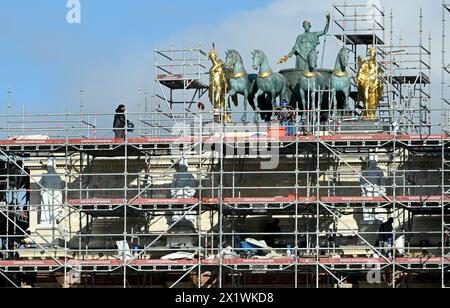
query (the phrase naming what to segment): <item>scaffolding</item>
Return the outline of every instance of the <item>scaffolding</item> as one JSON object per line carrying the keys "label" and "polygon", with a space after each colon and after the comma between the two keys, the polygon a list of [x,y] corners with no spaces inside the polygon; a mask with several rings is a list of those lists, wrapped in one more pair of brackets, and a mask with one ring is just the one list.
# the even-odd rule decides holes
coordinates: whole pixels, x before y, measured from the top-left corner
{"label": "scaffolding", "polygon": [[[394,39],[394,17],[391,10],[389,20],[389,37],[387,33],[385,9],[374,4],[348,4],[346,0],[343,4],[333,4],[334,21],[337,31],[336,38],[350,49],[353,60],[349,65],[354,76],[358,71],[358,57],[367,58],[369,48],[376,47],[380,66],[384,72],[382,79],[385,85],[385,96],[378,109],[379,118],[386,123],[398,123],[408,131],[404,133],[430,134],[431,115],[430,111],[431,93],[431,35],[428,39],[428,44],[426,48],[423,31],[423,19],[422,10],[420,10],[419,23],[419,43],[410,45],[406,43],[400,38],[397,44]],[[357,93],[356,86],[353,82],[352,98],[356,101]]]}
{"label": "scaffolding", "polygon": [[336,31],[335,37],[350,49],[352,61],[349,62],[349,68],[355,76],[358,71],[358,57],[366,58],[370,47],[377,47],[377,56],[381,59],[380,63],[385,70],[386,68],[384,61],[386,54],[384,50],[386,39],[386,28],[385,23],[386,15],[383,8],[374,4],[369,7],[365,4],[350,4],[346,1],[342,4],[333,3],[333,20]]}
{"label": "scaffolding", "polygon": [[[71,286],[73,273],[81,274],[79,285],[102,285],[106,276],[125,287],[149,285],[159,285],[164,272],[171,278],[169,286],[179,286],[190,279],[198,286],[235,287],[256,286],[261,279],[267,283],[276,276],[281,285],[296,287],[327,287],[363,284],[367,272],[379,268],[387,286],[397,287],[414,286],[420,283],[440,281],[435,276],[448,261],[439,253],[448,251],[446,240],[440,243],[441,229],[429,229],[436,217],[445,220],[448,216],[448,195],[441,195],[441,187],[447,189],[449,184],[445,169],[440,169],[440,153],[448,158],[450,137],[440,135],[340,135],[279,137],[252,137],[254,131],[238,138],[222,125],[218,134],[211,134],[206,127],[198,128],[201,134],[189,140],[179,140],[175,137],[111,139],[61,139],[31,140],[1,140],[0,151],[15,167],[6,172],[6,179],[31,176],[31,203],[26,211],[10,203],[1,209],[1,213],[16,230],[10,233],[1,232],[11,248],[1,250],[5,259],[0,262],[2,273],[12,281],[15,273],[33,273],[42,278],[60,277],[63,286]],[[35,224],[42,209],[37,195],[45,188],[39,186],[43,159],[54,157],[65,185],[63,203],[65,219],[48,229],[41,229]],[[282,221],[277,257],[260,259],[247,257],[237,243],[245,239],[272,236],[256,226],[270,217],[279,217]],[[181,154],[190,166],[188,170],[198,180],[197,195],[187,198],[176,198],[171,195],[174,161],[180,157],[180,143],[186,147]],[[373,154],[379,155],[386,179],[385,192],[375,196],[362,196],[361,189],[364,159]],[[395,217],[396,224],[395,237],[407,237],[402,247],[393,246],[391,257],[375,245],[379,225],[387,216]],[[12,248],[10,242],[22,241],[27,229],[9,217],[9,213],[28,213],[35,248]],[[267,151],[278,151],[279,167],[264,172],[258,165],[268,157],[252,150]],[[191,247],[169,248],[166,243],[179,236],[190,238]],[[164,260],[161,256],[180,251],[195,254],[194,259]],[[192,219],[196,228],[188,232],[175,231],[183,216]],[[171,218],[164,229],[152,230],[153,223],[178,215],[176,222]],[[131,251],[114,247],[117,240],[129,243]],[[20,193],[20,187],[12,183],[4,191]],[[280,243],[292,243],[292,256],[285,255],[287,246]],[[246,132],[247,128],[234,127],[233,132]],[[229,245],[236,255],[230,258]],[[20,257],[17,261],[11,253],[18,253]],[[20,161],[32,171],[26,172]],[[265,130],[259,127],[258,134],[264,134]],[[207,151],[215,147],[215,154]],[[212,115],[204,113],[205,120]]]}
{"label": "scaffolding", "polygon": [[207,55],[201,48],[201,44],[195,48],[176,48],[173,42],[169,49],[161,49],[155,48],[154,57],[155,64],[154,69],[155,74],[154,83],[155,94],[150,108],[150,112],[158,116],[148,121],[144,121],[143,126],[151,127],[150,132],[155,136],[175,133],[167,129],[168,127],[185,126],[190,123],[195,119],[200,104],[204,104],[201,100],[208,90],[208,83],[209,83],[206,64]]}
{"label": "scaffolding", "polygon": [[[441,96],[443,113],[441,122],[444,136],[450,136],[450,111],[449,88],[450,66],[449,61],[447,58],[447,39],[446,41],[448,27],[447,20],[447,15],[450,14],[450,4],[446,4],[444,0],[442,3],[442,91]],[[442,241],[449,241],[450,227],[450,220],[444,215],[450,205],[450,204],[443,199],[442,206],[443,217],[442,222]],[[449,258],[450,250],[444,248],[442,252],[443,259],[442,270],[442,275],[443,287],[446,288],[450,287],[450,283],[448,279],[450,271],[449,266],[444,264],[446,259]],[[446,178],[450,178],[450,157],[443,150],[442,157],[442,168]],[[443,196],[448,197],[450,194],[450,187],[443,182],[442,191]]]}
{"label": "scaffolding", "polygon": [[[112,128],[89,124],[91,118],[96,123],[107,123],[115,114],[96,114],[30,115],[9,113],[1,118],[0,141],[1,170],[0,185],[0,284],[20,287],[21,283],[70,287],[120,286],[125,287],[160,287],[239,288],[268,286],[329,288],[378,286],[394,288],[449,285],[449,269],[450,137],[442,124],[429,122],[426,133],[418,117],[410,116],[411,121],[399,121],[397,128],[389,124],[381,131],[358,132],[350,127],[345,129],[339,121],[330,121],[326,126],[319,120],[306,124],[300,121],[302,117],[320,119],[320,112],[328,112],[333,119],[335,110],[294,110],[296,121],[292,122],[293,135],[279,134],[279,124],[216,123],[212,112],[197,107],[207,90],[205,54],[200,48],[176,50],[173,46],[167,50],[155,49],[155,93],[149,107],[146,92],[143,109],[139,90],[138,113],[127,113],[125,118],[139,121],[138,132],[126,134],[125,139],[96,138],[110,132]],[[340,36],[350,38],[355,52],[362,43],[365,49],[375,41],[388,73],[391,63],[400,61],[393,45],[385,46],[385,35],[371,33],[371,42],[353,42],[376,27],[384,33],[384,24],[376,22],[370,29],[359,28],[358,7],[346,5],[340,10],[347,25],[352,22],[344,10],[351,10],[356,20],[353,34],[344,31]],[[46,169],[52,160],[61,183],[61,198],[51,204],[42,204],[42,196],[51,192],[42,179],[52,176]],[[393,243],[389,246],[382,243],[379,225],[389,218],[394,218]],[[409,77],[409,73],[389,73],[385,79],[399,93],[405,83],[393,79]],[[375,161],[384,184],[375,185],[370,180],[370,161]],[[404,115],[420,113],[421,104],[403,104]],[[428,107],[430,112],[448,113],[444,92],[447,88],[443,78],[442,109]],[[46,225],[42,224],[46,213],[61,209],[61,214]],[[189,179],[191,184],[179,186],[176,179]],[[280,219],[279,230],[274,230],[272,222],[276,218]],[[425,91],[421,83],[414,82],[417,92]],[[443,51],[443,75],[446,70],[445,45]],[[403,103],[411,94],[394,99]],[[85,133],[86,126],[96,133]],[[443,5],[443,23],[447,8]],[[423,59],[430,55],[424,51]]]}

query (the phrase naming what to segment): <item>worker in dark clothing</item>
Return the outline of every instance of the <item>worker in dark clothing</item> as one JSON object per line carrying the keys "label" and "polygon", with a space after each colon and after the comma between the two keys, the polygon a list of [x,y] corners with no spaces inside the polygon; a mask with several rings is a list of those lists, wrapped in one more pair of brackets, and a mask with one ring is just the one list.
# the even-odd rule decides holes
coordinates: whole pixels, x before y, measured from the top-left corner
{"label": "worker in dark clothing", "polygon": [[274,247],[275,243],[275,239],[280,237],[280,235],[276,233],[281,233],[281,230],[279,225],[280,221],[277,217],[276,219],[274,219],[272,223],[267,224],[264,230],[265,235],[264,236],[264,240],[269,247]]}
{"label": "worker in dark clothing", "polygon": [[380,225],[379,232],[379,242],[381,247],[387,247],[387,250],[389,255],[391,254],[390,249],[393,245],[394,236],[393,233],[394,228],[393,227],[394,219],[389,217],[388,221]]}
{"label": "worker in dark clothing", "polygon": [[126,131],[133,131],[134,125],[133,123],[126,119],[126,115],[125,114],[126,110],[126,106],[124,105],[119,105],[115,112],[116,112],[114,119],[113,127],[114,129],[115,134],[115,138],[120,139],[125,139],[125,135]]}

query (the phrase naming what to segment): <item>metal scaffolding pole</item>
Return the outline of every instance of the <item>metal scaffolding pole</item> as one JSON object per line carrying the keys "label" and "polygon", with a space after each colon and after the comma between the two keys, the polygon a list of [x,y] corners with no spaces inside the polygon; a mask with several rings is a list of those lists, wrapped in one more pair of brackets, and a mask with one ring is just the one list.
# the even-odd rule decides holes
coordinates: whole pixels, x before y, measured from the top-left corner
{"label": "metal scaffolding pole", "polygon": [[[42,158],[56,157],[61,165],[64,159],[64,210],[68,212],[63,221],[64,248],[50,249],[51,243],[41,244],[50,236],[42,235],[37,247],[46,252],[36,257],[31,249],[22,253],[31,255],[30,260],[0,260],[0,274],[10,281],[9,273],[25,271],[49,276],[53,273],[64,275],[63,287],[69,288],[73,282],[70,272],[79,271],[84,283],[101,284],[100,278],[108,275],[124,288],[141,284],[142,273],[158,278],[163,272],[172,278],[170,286],[175,287],[188,280],[198,288],[216,286],[250,286],[268,283],[299,287],[313,285],[317,288],[354,283],[353,276],[363,281],[370,262],[378,263],[394,289],[402,286],[402,277],[426,281],[441,272],[441,283],[444,288],[449,263],[446,244],[449,173],[448,148],[450,137],[444,129],[449,116],[446,103],[445,18],[447,8],[443,2],[442,99],[442,122],[433,128],[442,128],[442,134],[434,135],[427,131],[428,123],[423,116],[430,108],[429,84],[424,81],[429,71],[430,48],[423,48],[423,15],[420,15],[420,46],[394,45],[392,12],[390,28],[390,46],[386,45],[384,8],[376,9],[383,21],[375,20],[368,28],[359,11],[365,7],[345,3],[343,7],[335,4],[335,26],[342,30],[343,43],[351,46],[353,54],[361,54],[360,44],[350,41],[371,35],[364,47],[375,44],[386,68],[387,104],[381,107],[380,116],[386,110],[393,119],[393,101],[398,100],[404,131],[397,135],[391,131],[360,133],[341,130],[337,107],[327,110],[308,101],[311,110],[296,109],[295,136],[271,136],[273,128],[250,133],[239,122],[237,132],[230,132],[222,113],[217,124],[210,112],[194,109],[207,91],[205,53],[199,48],[175,48],[173,44],[168,50],[155,49],[155,93],[148,110],[145,91],[138,89],[138,139],[126,133],[123,141],[112,138],[91,138],[89,120],[97,115],[84,113],[83,90],[80,94],[80,115],[63,114],[64,120],[58,120],[58,115],[45,115],[43,120],[26,114],[14,115],[9,102],[5,129],[0,129],[0,151],[6,158],[6,164],[24,164],[20,170],[6,172],[4,193],[18,194],[14,179],[23,175],[25,165],[34,168],[33,175],[40,176]],[[429,244],[430,258],[416,257],[424,245],[412,241],[402,247],[394,244],[388,257],[371,239],[380,232],[359,228],[366,209],[381,209],[402,225],[406,224],[405,212],[412,217],[416,213],[442,220],[440,230],[423,231],[411,228],[407,232],[393,231],[393,238],[408,235],[416,241],[420,237],[442,239]],[[190,164],[198,184],[196,197],[175,199],[170,193],[172,172],[181,155]],[[372,154],[381,155],[387,178],[386,191],[376,196],[362,196],[361,185],[378,188],[363,176],[364,161],[361,157]],[[282,256],[268,258],[259,250],[260,257],[234,245],[235,239],[261,238],[280,235],[273,251]],[[173,248],[159,245],[162,239],[180,235],[171,233],[181,220],[189,215],[196,216],[193,231],[181,234],[192,239],[193,246]],[[276,148],[282,165],[268,172],[255,167],[261,158],[251,142],[256,139],[265,147]],[[11,224],[25,235],[26,229],[20,227],[17,216],[20,212],[19,201],[0,209],[7,225],[5,234],[0,234],[9,243],[19,236],[8,231]],[[290,229],[279,233],[262,231],[258,225],[273,216],[280,217]],[[48,140],[9,140],[9,136],[18,132],[46,132]],[[124,247],[135,239],[146,243],[130,259]],[[181,260],[164,260],[162,256],[174,252],[194,252],[194,257]],[[180,213],[178,222],[157,225],[163,217]],[[134,221],[145,218],[145,231],[134,231]],[[123,240],[124,246],[112,248],[105,243],[109,240]],[[225,257],[230,238],[236,255],[232,258]],[[205,128],[210,121],[216,130],[208,135]],[[293,256],[286,249],[293,239],[295,252]],[[202,216],[205,211],[212,214],[208,225]],[[414,252],[396,255],[396,250],[407,249]],[[97,130],[111,131],[111,127],[98,125]],[[142,155],[146,156],[145,171],[140,165]],[[328,114],[330,121],[321,123],[322,114]],[[42,208],[33,206],[29,213],[39,213]],[[187,144],[181,151],[177,147],[180,143]],[[336,94],[321,91],[330,98]],[[227,154],[230,149],[240,154]],[[194,133],[185,134],[192,127]],[[93,165],[102,160],[104,165]],[[152,224],[162,229],[151,229]]]}

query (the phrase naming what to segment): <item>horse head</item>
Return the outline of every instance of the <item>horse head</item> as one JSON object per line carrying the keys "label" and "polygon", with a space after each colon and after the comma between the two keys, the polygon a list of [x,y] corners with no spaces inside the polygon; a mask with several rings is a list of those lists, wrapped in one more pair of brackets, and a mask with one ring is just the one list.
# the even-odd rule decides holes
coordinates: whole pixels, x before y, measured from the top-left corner
{"label": "horse head", "polygon": [[349,58],[349,50],[345,47],[343,47],[339,52],[338,56],[338,60],[341,67],[341,71],[345,72],[347,70]]}
{"label": "horse head", "polygon": [[229,50],[225,52],[226,55],[225,66],[228,70],[232,70],[236,62],[236,58],[235,55],[234,50]]}
{"label": "horse head", "polygon": [[260,50],[256,50],[252,51],[252,53],[253,59],[252,57],[253,64],[253,68],[258,71],[263,63],[264,59],[264,53]]}

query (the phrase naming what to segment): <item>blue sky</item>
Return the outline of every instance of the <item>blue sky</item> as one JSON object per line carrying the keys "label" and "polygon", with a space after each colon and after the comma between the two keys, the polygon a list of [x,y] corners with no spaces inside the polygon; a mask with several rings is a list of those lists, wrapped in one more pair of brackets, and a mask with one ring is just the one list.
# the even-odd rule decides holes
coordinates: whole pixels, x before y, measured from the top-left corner
{"label": "blue sky", "polygon": [[[66,0],[3,0],[0,9],[0,114],[6,111],[8,82],[12,83],[14,91],[13,112],[20,113],[24,104],[27,113],[61,113],[67,110],[74,113],[79,111],[79,91],[82,86],[86,91],[86,111],[99,113],[106,112],[111,113],[119,103],[125,103],[133,109],[137,104],[137,88],[148,88],[153,93],[153,50],[156,45],[166,47],[171,41],[191,47],[201,40],[206,50],[214,40],[222,54],[227,49],[238,49],[244,58],[247,69],[251,72],[250,51],[257,48],[265,50],[276,70],[284,67],[275,65],[276,59],[290,51],[297,35],[302,32],[301,23],[305,18],[312,21],[314,31],[323,29],[326,12],[330,10],[332,0],[317,0],[312,2],[303,0],[138,0],[80,0],[82,5],[82,22],[79,26],[66,23]],[[434,106],[439,108],[440,48],[440,0],[389,1],[380,0],[387,12],[392,8],[395,18],[394,22],[395,40],[401,35],[405,43],[417,44],[419,7],[424,7],[424,30],[426,34],[430,30],[433,37],[433,85]],[[324,67],[332,67],[339,47],[337,41],[331,37],[326,44]],[[408,6],[408,14],[404,14],[406,2]]]}
{"label": "blue sky", "polygon": [[[88,92],[96,87],[89,83],[92,70],[107,67],[114,73],[113,67],[118,64],[125,65],[127,55],[131,55],[135,49],[148,54],[148,59],[141,65],[149,65],[153,60],[152,49],[156,44],[188,28],[216,22],[230,15],[264,5],[270,1],[262,0],[247,0],[243,1],[233,0],[197,0],[193,1],[175,0],[170,1],[160,0],[134,0],[130,1],[112,0],[81,0],[82,8],[82,22],[79,26],[66,23],[66,0],[42,0],[36,1],[24,0],[2,1],[0,13],[0,100],[2,112],[6,110],[6,91],[10,80],[14,90],[14,108],[16,112],[21,111],[24,103],[27,112],[52,111],[63,112],[66,107],[72,111],[77,111],[72,106],[78,102],[78,93],[81,83]],[[147,80],[141,79],[142,83],[151,83],[150,67]],[[100,93],[93,93],[98,98]],[[104,73],[112,73],[106,69]]]}

